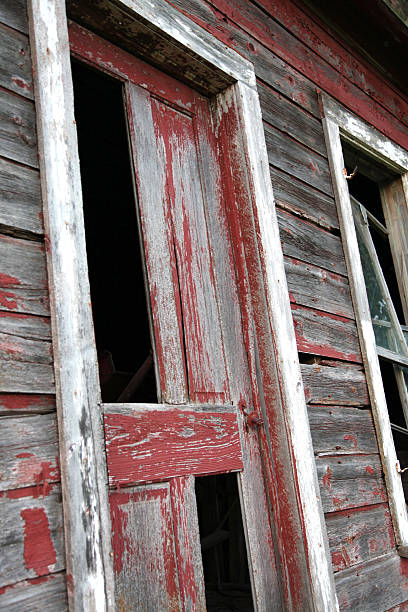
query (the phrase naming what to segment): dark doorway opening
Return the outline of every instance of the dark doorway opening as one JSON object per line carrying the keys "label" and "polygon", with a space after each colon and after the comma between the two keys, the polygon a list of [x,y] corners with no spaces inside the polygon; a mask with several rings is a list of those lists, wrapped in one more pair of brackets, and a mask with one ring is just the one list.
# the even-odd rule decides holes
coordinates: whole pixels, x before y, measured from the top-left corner
{"label": "dark doorway opening", "polygon": [[196,494],[206,594],[207,608],[208,612],[250,612],[254,610],[252,598],[245,540],[240,505],[236,473],[196,478]]}
{"label": "dark doorway opening", "polygon": [[152,354],[148,308],[145,289],[143,257],[140,246],[136,202],[129,151],[126,120],[121,83],[78,62],[72,61],[75,111],[81,172],[87,253],[93,316],[98,357],[102,398],[103,402],[157,402],[157,396]]}

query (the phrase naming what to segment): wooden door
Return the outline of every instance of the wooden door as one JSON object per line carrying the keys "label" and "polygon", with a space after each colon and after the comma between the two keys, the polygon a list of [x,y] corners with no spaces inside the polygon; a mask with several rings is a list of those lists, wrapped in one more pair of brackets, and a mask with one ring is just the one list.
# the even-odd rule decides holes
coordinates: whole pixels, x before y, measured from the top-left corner
{"label": "wooden door", "polygon": [[[241,407],[248,404],[248,372],[243,371],[244,352],[231,246],[228,241],[216,137],[208,99],[168,76],[89,34],[74,24],[71,28],[71,45],[75,55],[95,63],[122,80],[140,233],[143,248],[154,360],[159,403],[105,403],[103,407],[110,496],[116,600],[118,610],[206,610],[194,481],[195,477],[232,472],[243,472],[254,479],[250,486],[244,476],[240,481],[248,543],[254,542],[248,558],[256,601],[278,602],[279,598],[268,513],[255,437],[243,424],[244,413]],[[252,519],[259,529],[254,534]],[[261,576],[266,566],[268,575]]]}

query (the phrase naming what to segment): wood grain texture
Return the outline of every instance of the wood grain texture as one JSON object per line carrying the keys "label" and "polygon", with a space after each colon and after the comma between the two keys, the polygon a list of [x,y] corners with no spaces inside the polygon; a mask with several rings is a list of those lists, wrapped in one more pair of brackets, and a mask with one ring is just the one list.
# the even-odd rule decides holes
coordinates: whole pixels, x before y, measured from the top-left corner
{"label": "wood grain texture", "polygon": [[28,33],[27,12],[27,0],[15,0],[12,2],[2,2],[0,6],[0,22],[1,22],[24,33]]}
{"label": "wood grain texture", "polygon": [[314,450],[315,454],[320,455],[365,454],[377,453],[378,449],[375,431],[371,411],[349,406],[331,406],[309,405],[308,412]]}
{"label": "wood grain texture", "polygon": [[317,365],[301,364],[302,377],[305,389],[306,402],[314,404],[320,404],[358,406],[367,406],[369,403],[368,392],[364,374],[361,370],[348,367],[343,368]]}
{"label": "wood grain texture", "polygon": [[290,298],[292,305],[301,305],[350,319],[354,319],[354,314],[348,282],[345,277],[325,270],[312,264],[308,264],[293,258],[285,257],[285,268]]}
{"label": "wood grain texture", "polygon": [[380,503],[387,501],[387,495],[383,478],[380,457],[376,455],[349,455],[338,457],[317,457],[316,462],[320,485],[321,495],[324,511],[330,512]]}
{"label": "wood grain texture", "polygon": [[236,412],[235,408],[209,407],[203,408],[185,407],[176,409],[158,405],[142,406],[105,404],[105,426],[109,481],[110,485],[123,486],[136,483],[168,480],[169,478],[191,474],[200,475],[219,473],[242,469],[242,458]]}
{"label": "wood grain texture", "polygon": [[0,587],[31,578],[42,577],[65,568],[63,536],[61,493],[59,485],[52,485],[34,487],[3,492],[0,498],[0,509],[3,520],[3,527],[0,534],[0,541],[2,549],[2,567],[0,581]]}
{"label": "wood grain texture", "polygon": [[273,186],[276,205],[313,222],[323,226],[327,229],[338,229],[338,219],[334,200],[330,197],[302,182],[289,173],[282,172],[278,169],[271,166],[270,171]]}
{"label": "wood grain texture", "polygon": [[283,251],[285,255],[323,268],[338,274],[346,275],[346,270],[341,241],[338,237],[311,223],[303,220],[287,212],[278,209],[277,213],[279,224],[279,228]]}
{"label": "wood grain texture", "polygon": [[60,481],[56,416],[55,413],[35,416],[23,416],[3,418],[1,422],[0,435],[0,472],[2,476],[0,482],[0,490],[6,490],[36,485],[41,489],[48,486],[48,483]]}
{"label": "wood grain texture", "polygon": [[0,607],[10,612],[21,612],[21,610],[41,610],[44,612],[68,612],[68,605],[66,591],[66,579],[64,571],[39,578],[23,581],[5,588],[0,593]]}
{"label": "wood grain texture", "polygon": [[25,99],[3,90],[0,90],[0,155],[2,156],[36,168],[38,167],[37,148],[37,143],[35,123],[35,111],[33,103],[29,100]]}
{"label": "wood grain texture", "polygon": [[51,412],[55,412],[56,406],[54,397],[47,395],[8,394],[2,393],[0,396],[0,415],[10,416],[13,415],[37,414],[35,413],[43,414]]}
{"label": "wood grain texture", "polygon": [[334,571],[339,571],[391,552],[395,545],[389,508],[385,503],[356,509],[337,512],[326,515],[326,521]]}
{"label": "wood grain texture", "polygon": [[338,572],[335,578],[340,610],[349,610],[355,612],[371,612],[375,610],[388,610],[408,599],[407,560],[398,556],[394,551],[386,555],[380,556],[354,567]]}
{"label": "wood grain texture", "polygon": [[2,361],[17,361],[52,364],[52,355],[50,322],[48,317],[41,317],[18,313],[4,311],[0,311],[0,348]]}
{"label": "wood grain texture", "polygon": [[300,352],[329,357],[342,360],[360,363],[362,360],[360,352],[356,326],[355,322],[338,316],[330,315],[319,310],[311,309],[292,304],[292,311],[298,348]]}
{"label": "wood grain texture", "polygon": [[1,183],[0,198],[0,225],[3,225],[38,234],[43,234],[42,210],[40,194],[40,186],[39,175],[37,171],[14,163],[5,159],[0,159],[0,179]]}
{"label": "wood grain texture", "polygon": [[5,88],[29,99],[33,99],[32,69],[29,43],[27,37],[3,27],[0,24],[0,85]]}
{"label": "wood grain texture", "polygon": [[52,365],[19,361],[12,361],[0,360],[0,393],[7,393],[50,394],[55,394],[54,373],[54,369]]}

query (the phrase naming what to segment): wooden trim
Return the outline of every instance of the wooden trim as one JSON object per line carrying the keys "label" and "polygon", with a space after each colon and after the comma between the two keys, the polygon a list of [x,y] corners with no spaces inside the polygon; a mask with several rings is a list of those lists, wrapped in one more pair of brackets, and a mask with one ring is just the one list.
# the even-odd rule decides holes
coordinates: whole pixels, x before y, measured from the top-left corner
{"label": "wooden trim", "polygon": [[33,0],[28,3],[31,42],[35,80],[38,137],[51,310],[63,500],[68,596],[70,610],[114,610],[113,571],[110,554],[110,521],[108,511],[107,478],[102,417],[99,407],[99,382],[96,353],[94,345],[83,224],[82,199],[76,130],[73,109],[73,97],[67,26],[64,0]]}
{"label": "wooden trim", "polygon": [[372,128],[343,109],[338,113],[339,107],[322,94],[320,98],[323,117],[323,124],[340,224],[352,298],[355,312],[367,382],[388,493],[397,546],[408,546],[408,516],[400,477],[396,469],[397,460],[386,402],[367,296],[346,178],[343,173],[344,163],[340,135],[344,136],[348,128],[352,137],[358,140],[360,148],[366,148],[368,141],[370,150],[377,153],[380,158],[388,151],[394,164],[398,161],[398,167],[408,169],[408,155],[402,150]]}
{"label": "wooden trim", "polygon": [[[106,565],[108,602],[103,601],[103,562],[108,559],[102,542],[94,539],[98,573],[91,590],[89,570],[84,571],[85,550],[88,534],[82,533],[82,540],[74,548],[73,529],[82,532],[83,506],[79,505],[71,484],[82,481],[88,494],[100,493],[92,508],[93,520],[89,530],[102,523],[107,542],[110,523],[103,523],[108,503],[99,485],[106,482],[105,465],[92,463],[101,453],[102,435],[97,407],[97,366],[94,351],[84,339],[93,334],[89,305],[89,290],[84,269],[86,262],[82,224],[80,181],[73,114],[72,87],[69,66],[69,52],[63,0],[31,0],[30,8],[38,105],[43,191],[50,243],[49,264],[53,303],[54,339],[56,348],[61,447],[65,465],[63,479],[67,512],[67,551],[70,572],[74,572],[74,582],[90,588],[92,598],[99,594],[98,611],[111,605],[110,566]],[[276,377],[264,375],[270,396],[281,396],[281,417],[285,425],[285,437],[273,441],[291,457],[284,465],[285,476],[296,492],[287,511],[298,526],[287,538],[280,537],[284,551],[281,560],[288,584],[292,585],[287,595],[290,607],[296,610],[297,589],[302,590],[303,608],[322,611],[338,609],[302,382],[275,210],[258,96],[255,87],[255,73],[250,63],[162,0],[118,0],[114,3],[128,15],[149,27],[150,31],[183,51],[186,62],[199,59],[217,74],[224,75],[224,89],[216,98],[216,114],[227,112],[233,100],[238,110],[242,152],[247,180],[247,191],[243,195],[255,219],[258,241],[246,246],[247,268],[251,270],[252,259],[260,261],[263,286],[262,303],[251,307],[263,310],[270,327],[263,331],[268,337],[267,359],[276,366]],[[70,593],[71,610],[91,610],[93,604],[86,600],[85,593]],[[79,427],[86,416],[93,425],[82,437]],[[87,448],[88,470],[83,470],[82,444]],[[269,492],[271,504],[284,483],[275,482],[275,492]],[[73,422],[76,435],[72,444],[66,442]],[[290,580],[291,563],[301,581]],[[75,399],[77,390],[82,401]],[[280,534],[286,528],[281,523]]]}

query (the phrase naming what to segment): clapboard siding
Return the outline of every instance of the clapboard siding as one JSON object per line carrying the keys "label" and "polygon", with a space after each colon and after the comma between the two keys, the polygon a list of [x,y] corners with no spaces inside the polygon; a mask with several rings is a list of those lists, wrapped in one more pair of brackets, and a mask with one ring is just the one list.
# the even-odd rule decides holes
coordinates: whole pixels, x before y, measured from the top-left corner
{"label": "clapboard siding", "polygon": [[26,0],[13,0],[12,2],[5,0],[0,3],[0,22],[22,32],[27,33],[28,31],[28,27],[26,5]]}
{"label": "clapboard siding", "polygon": [[377,505],[331,513],[326,516],[328,536],[334,571],[339,571],[390,552],[395,545],[390,513],[387,503]]}
{"label": "clapboard siding", "polygon": [[367,406],[369,403],[368,392],[364,373],[360,369],[349,367],[333,367],[320,365],[302,364],[301,369],[304,383],[306,399],[308,403],[315,404],[340,405],[351,406]]}
{"label": "clapboard siding", "polygon": [[27,579],[45,576],[51,573],[59,571],[65,567],[64,556],[61,494],[60,485],[45,484],[14,491],[2,492],[0,499],[0,514],[4,518],[2,529],[0,533],[0,544],[2,551],[2,566],[0,580],[0,586],[4,586]]}
{"label": "clapboard siding", "polygon": [[8,394],[2,393],[0,396],[0,415],[7,415],[5,416],[16,415],[43,414],[53,412],[56,410],[55,398],[51,395],[23,394]]}
{"label": "clapboard siding", "polygon": [[18,164],[9,160],[0,158],[0,180],[1,184],[0,199],[0,225],[11,227],[41,235],[43,232],[42,209],[40,195],[40,184],[38,171]]}
{"label": "clapboard siding", "polygon": [[33,92],[31,58],[28,37],[2,26],[0,22],[0,86],[15,92],[24,97],[33,99]]}
{"label": "clapboard siding", "polygon": [[66,580],[64,571],[63,572],[29,580],[25,580],[16,584],[6,587],[0,591],[0,608],[9,612],[22,612],[22,610],[48,612],[68,612],[68,606],[66,592]]}
{"label": "clapboard siding", "polygon": [[347,279],[343,276],[327,271],[311,264],[307,264],[294,258],[285,257],[284,261],[290,299],[293,304],[305,306],[350,319],[354,319],[354,314],[349,285]]}
{"label": "clapboard siding", "polygon": [[0,155],[18,162],[34,167],[38,167],[36,130],[35,125],[35,111],[33,102],[27,99],[13,93],[4,90],[0,90]]}

